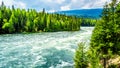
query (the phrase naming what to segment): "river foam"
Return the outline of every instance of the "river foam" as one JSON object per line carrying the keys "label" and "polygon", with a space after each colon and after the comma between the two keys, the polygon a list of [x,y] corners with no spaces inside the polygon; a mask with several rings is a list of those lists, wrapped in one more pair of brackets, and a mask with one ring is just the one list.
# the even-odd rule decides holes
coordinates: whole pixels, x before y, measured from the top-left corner
{"label": "river foam", "polygon": [[87,46],[88,45],[90,41],[90,37],[93,29],[95,28],[93,27],[81,27],[81,30],[79,31],[72,31],[54,32],[44,32],[40,33],[22,34],[12,34],[0,35],[0,68],[73,68],[73,59],[75,50],[77,47],[78,43],[83,42],[87,42]]}

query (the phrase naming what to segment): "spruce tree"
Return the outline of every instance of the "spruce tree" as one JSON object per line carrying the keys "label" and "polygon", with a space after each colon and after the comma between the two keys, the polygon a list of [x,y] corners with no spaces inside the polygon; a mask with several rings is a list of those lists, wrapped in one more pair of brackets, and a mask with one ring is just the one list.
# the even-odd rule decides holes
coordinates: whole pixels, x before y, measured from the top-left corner
{"label": "spruce tree", "polygon": [[75,57],[74,60],[75,64],[75,68],[87,68],[88,64],[87,56],[86,53],[85,48],[86,50],[85,45],[84,43],[80,43],[78,46],[78,48],[75,53]]}
{"label": "spruce tree", "polygon": [[112,2],[108,4],[107,3],[104,7],[102,16],[101,21],[99,21],[96,25],[92,35],[91,42],[91,49],[96,49],[96,52],[99,53],[101,59],[103,59],[103,64],[104,68],[106,68],[107,63],[106,65],[108,59],[109,59],[111,55],[120,54],[120,45],[119,40],[120,42],[120,37],[119,30],[120,32],[119,23],[120,23],[118,20],[116,23],[116,19],[117,20],[119,16],[118,17],[116,16],[115,18],[115,16],[117,12],[116,11],[120,11],[119,9],[117,10],[115,9],[117,8],[116,5],[118,5],[117,2],[117,0],[112,0]]}

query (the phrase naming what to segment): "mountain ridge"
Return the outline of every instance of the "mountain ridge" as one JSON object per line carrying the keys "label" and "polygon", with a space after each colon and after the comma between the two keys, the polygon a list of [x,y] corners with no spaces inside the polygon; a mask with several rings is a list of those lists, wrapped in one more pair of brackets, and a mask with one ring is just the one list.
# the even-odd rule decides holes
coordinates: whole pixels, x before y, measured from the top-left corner
{"label": "mountain ridge", "polygon": [[100,18],[101,13],[102,15],[102,10],[104,9],[98,9],[100,8],[96,9],[81,9],[73,10],[59,11],[54,13],[58,14],[62,14],[70,16],[85,17],[86,19],[86,17],[91,18]]}

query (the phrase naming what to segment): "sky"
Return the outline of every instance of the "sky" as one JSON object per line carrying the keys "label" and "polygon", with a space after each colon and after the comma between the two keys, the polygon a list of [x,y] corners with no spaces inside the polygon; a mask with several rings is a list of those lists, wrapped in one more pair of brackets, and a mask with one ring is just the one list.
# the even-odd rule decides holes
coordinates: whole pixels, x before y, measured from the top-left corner
{"label": "sky", "polygon": [[0,6],[2,1],[4,2],[4,3],[7,7],[11,7],[13,5],[17,8],[26,9],[30,8],[28,9],[37,9],[35,10],[40,11],[44,8],[45,8],[47,12],[63,11],[69,10],[82,9],[89,9],[102,8],[103,6],[106,2],[110,2],[110,0],[4,0],[0,0]]}

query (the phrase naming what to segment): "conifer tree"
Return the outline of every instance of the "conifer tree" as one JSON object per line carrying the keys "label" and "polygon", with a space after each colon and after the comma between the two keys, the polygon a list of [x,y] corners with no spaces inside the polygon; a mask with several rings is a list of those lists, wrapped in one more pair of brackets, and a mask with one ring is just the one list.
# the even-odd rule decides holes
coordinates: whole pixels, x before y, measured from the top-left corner
{"label": "conifer tree", "polygon": [[120,22],[116,22],[117,17],[116,19],[115,16],[117,12],[115,11],[120,11],[120,10],[116,10],[117,0],[111,0],[113,1],[109,4],[106,4],[103,10],[103,12],[102,16],[101,21],[99,21],[95,27],[95,28],[92,35],[91,44],[91,49],[96,49],[96,52],[99,53],[101,59],[102,57],[103,61],[103,64],[104,68],[106,68],[108,58],[109,59],[112,53],[112,55],[116,54],[120,54],[120,43],[117,42],[120,41],[119,38],[120,40],[119,32],[120,28],[117,27],[120,25],[116,25],[119,23],[120,23]]}
{"label": "conifer tree", "polygon": [[[82,18],[78,18],[74,16],[69,16],[57,14],[50,14],[45,12],[45,10],[44,8],[42,12],[37,12],[37,11],[33,9],[29,9],[26,11],[25,9],[15,8],[13,4],[11,7],[12,7],[11,9],[5,6],[3,1],[0,7],[0,34],[7,33],[5,34],[10,33],[26,32],[30,32],[45,31],[73,31],[80,30],[80,25],[82,21],[79,20]],[[9,32],[9,29],[8,32],[6,27],[5,29],[5,26],[7,27],[7,26],[11,27],[10,26],[15,30]],[[2,28],[3,26],[4,26],[4,28]],[[2,21],[5,20],[7,21]],[[9,25],[8,24],[9,22]]]}
{"label": "conifer tree", "polygon": [[85,51],[86,47],[85,49],[85,44],[84,43],[80,43],[78,46],[78,48],[75,53],[75,57],[74,60],[75,64],[75,68],[87,68],[88,64],[88,61],[87,56]]}

